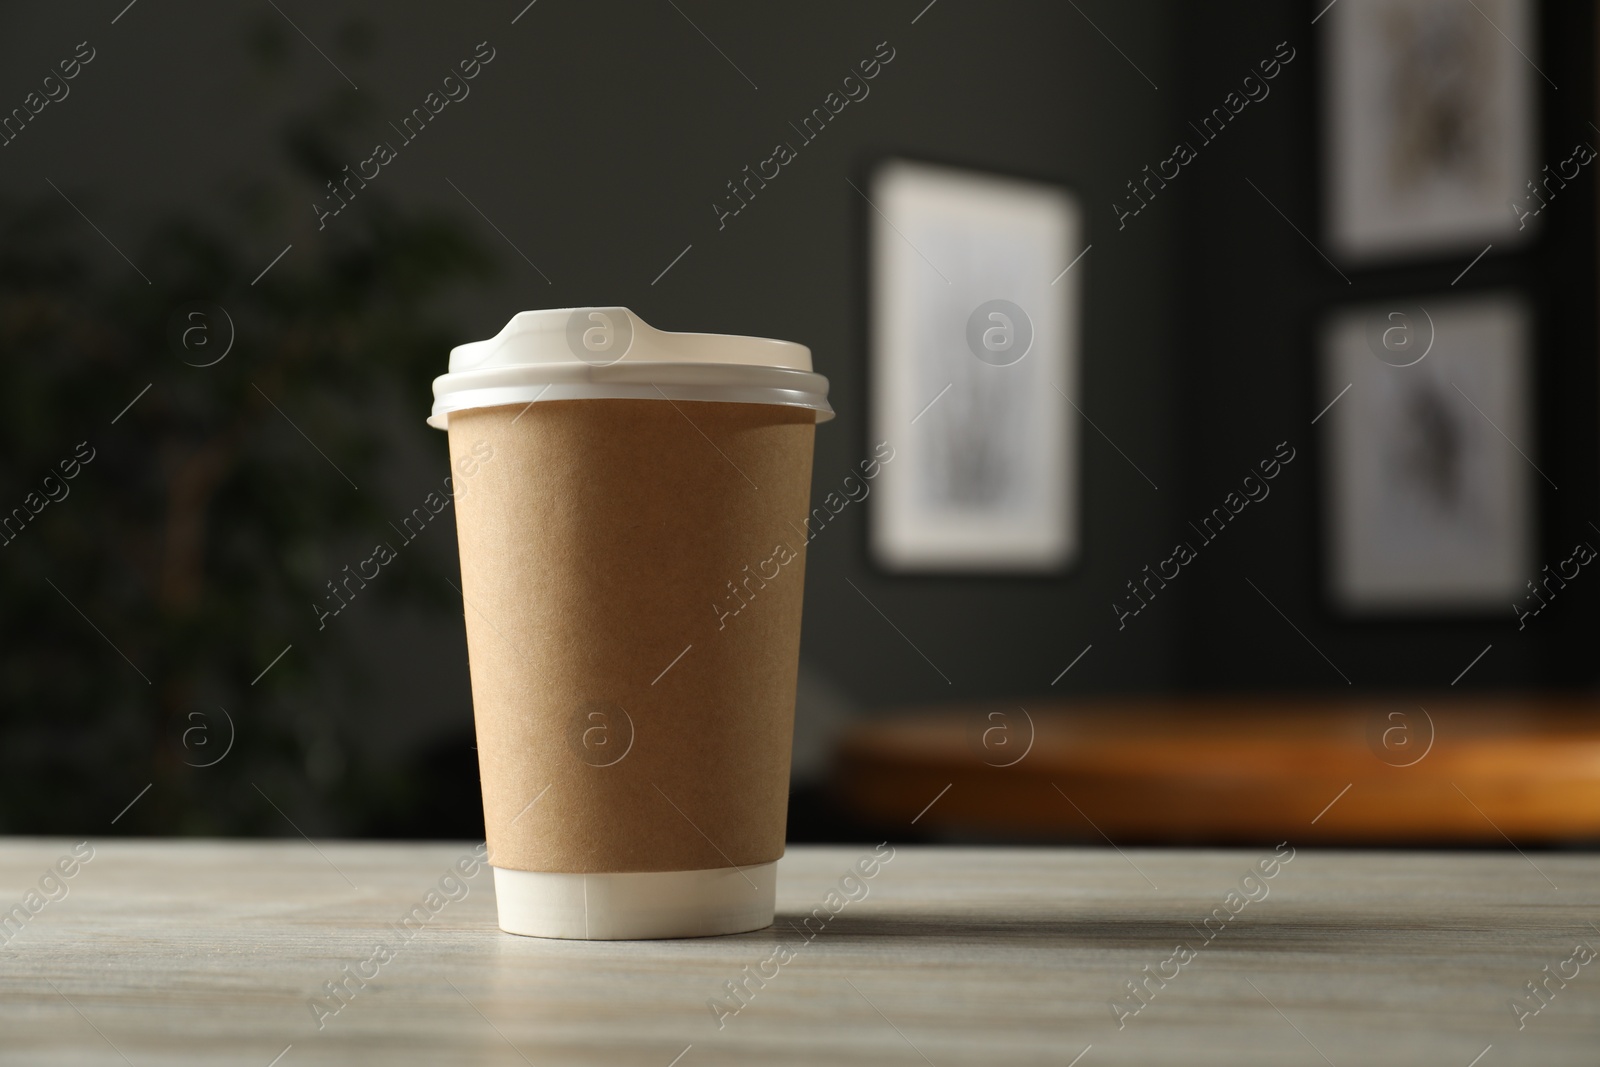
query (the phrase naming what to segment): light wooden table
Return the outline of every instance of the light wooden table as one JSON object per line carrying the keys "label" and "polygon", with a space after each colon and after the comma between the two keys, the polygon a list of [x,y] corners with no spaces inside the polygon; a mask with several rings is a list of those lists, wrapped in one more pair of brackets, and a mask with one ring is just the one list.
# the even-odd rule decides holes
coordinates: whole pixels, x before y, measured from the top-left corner
{"label": "light wooden table", "polygon": [[[844,883],[854,897],[805,945],[795,929],[868,848],[794,848],[780,867],[778,926],[757,934],[673,942],[587,943],[532,940],[498,932],[487,871],[430,914],[427,896],[469,844],[96,841],[94,858],[63,882],[68,894],[27,914],[28,893],[73,843],[47,839],[0,839],[0,907],[24,906],[0,940],[0,1062],[7,1064],[541,1064],[939,1064],[1324,1064],[1594,1064],[1600,1061],[1600,962],[1569,963],[1580,941],[1600,951],[1600,856],[1552,853],[1298,852],[1268,880],[1240,882],[1273,847],[1228,851],[899,849],[870,881]],[[348,964],[377,974],[319,1027],[308,1002]],[[1572,976],[1520,1030],[1510,1002],[1548,967]],[[720,1027],[707,1003],[747,967],[770,975]],[[1111,1001],[1138,1005],[1123,985],[1145,969],[1173,976],[1119,1025]],[[1255,897],[1205,938],[1203,920],[1242,887]],[[390,925],[417,904],[429,919],[406,941]],[[797,948],[793,960],[767,965],[775,939]],[[368,965],[379,942],[401,948],[386,962]],[[1181,942],[1194,958],[1169,964]]]}

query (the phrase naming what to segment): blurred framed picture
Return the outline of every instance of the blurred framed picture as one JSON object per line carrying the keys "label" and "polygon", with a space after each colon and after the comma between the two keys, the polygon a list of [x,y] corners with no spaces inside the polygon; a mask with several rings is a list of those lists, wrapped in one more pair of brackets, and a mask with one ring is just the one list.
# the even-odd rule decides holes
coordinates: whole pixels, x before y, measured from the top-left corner
{"label": "blurred framed picture", "polygon": [[1076,410],[1080,295],[1085,269],[1082,214],[1076,197],[1055,185],[917,162],[889,161],[876,168],[867,182],[871,385],[870,440],[890,445],[895,458],[884,464],[868,521],[874,561],[890,571],[1051,572],[1069,565],[1078,550]]}
{"label": "blurred framed picture", "polygon": [[1324,161],[1326,229],[1330,245],[1347,261],[1459,251],[1518,243],[1533,231],[1533,220],[1511,206],[1527,198],[1526,183],[1540,174],[1536,161],[1536,32],[1531,0],[1341,0],[1324,12]]}
{"label": "blurred framed picture", "polygon": [[1523,597],[1524,585],[1533,575],[1535,480],[1545,476],[1537,469],[1530,401],[1531,318],[1525,302],[1512,294],[1424,298],[1418,303],[1390,302],[1342,310],[1323,325],[1319,424],[1323,449],[1325,534],[1331,599],[1350,612],[1497,612]]}

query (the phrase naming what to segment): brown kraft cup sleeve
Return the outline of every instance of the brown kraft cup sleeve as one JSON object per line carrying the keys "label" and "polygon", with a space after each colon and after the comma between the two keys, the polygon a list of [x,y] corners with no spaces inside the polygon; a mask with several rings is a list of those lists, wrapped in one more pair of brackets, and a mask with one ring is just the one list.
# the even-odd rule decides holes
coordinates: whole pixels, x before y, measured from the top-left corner
{"label": "brown kraft cup sleeve", "polygon": [[507,869],[579,873],[695,870],[769,863],[783,854],[815,424],[812,412],[773,405],[587,398],[452,412],[449,433],[476,732],[490,863]]}

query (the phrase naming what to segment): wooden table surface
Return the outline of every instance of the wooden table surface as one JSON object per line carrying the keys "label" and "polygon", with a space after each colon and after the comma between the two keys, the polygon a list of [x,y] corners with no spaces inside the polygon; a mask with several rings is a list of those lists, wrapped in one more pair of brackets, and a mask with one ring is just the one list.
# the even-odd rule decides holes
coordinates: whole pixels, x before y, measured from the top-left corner
{"label": "wooden table surface", "polygon": [[[0,907],[20,906],[0,933],[0,1064],[59,1064],[615,1064],[690,1067],[706,1064],[1284,1064],[1586,1064],[1600,1063],[1600,963],[1584,957],[1600,947],[1600,856],[1577,854],[1354,852],[1280,849],[1188,850],[898,848],[869,881],[843,878],[870,847],[793,848],[780,866],[778,925],[762,933],[674,942],[586,943],[523,939],[496,930],[489,873],[456,884],[444,876],[472,845],[102,840],[68,878],[47,877],[73,841],[0,838]],[[313,999],[349,972],[344,1001]],[[1531,998],[1524,985],[1553,973],[1544,1002]],[[407,938],[392,925],[414,907],[421,916]],[[725,992],[750,967],[743,1006]],[[1151,975],[1137,1000],[1124,984]],[[811,915],[812,941],[796,930]]]}

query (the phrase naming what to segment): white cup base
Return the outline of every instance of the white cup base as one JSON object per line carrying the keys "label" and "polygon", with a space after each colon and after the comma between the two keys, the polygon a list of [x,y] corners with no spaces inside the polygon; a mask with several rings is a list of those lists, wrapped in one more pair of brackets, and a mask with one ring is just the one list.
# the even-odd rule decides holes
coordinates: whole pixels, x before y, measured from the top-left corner
{"label": "white cup base", "polygon": [[625,873],[581,873],[531,872],[493,867],[499,926],[504,931],[520,935],[560,939],[613,940],[683,938],[748,932],[770,926],[775,918],[776,862],[751,866],[687,871]]}

